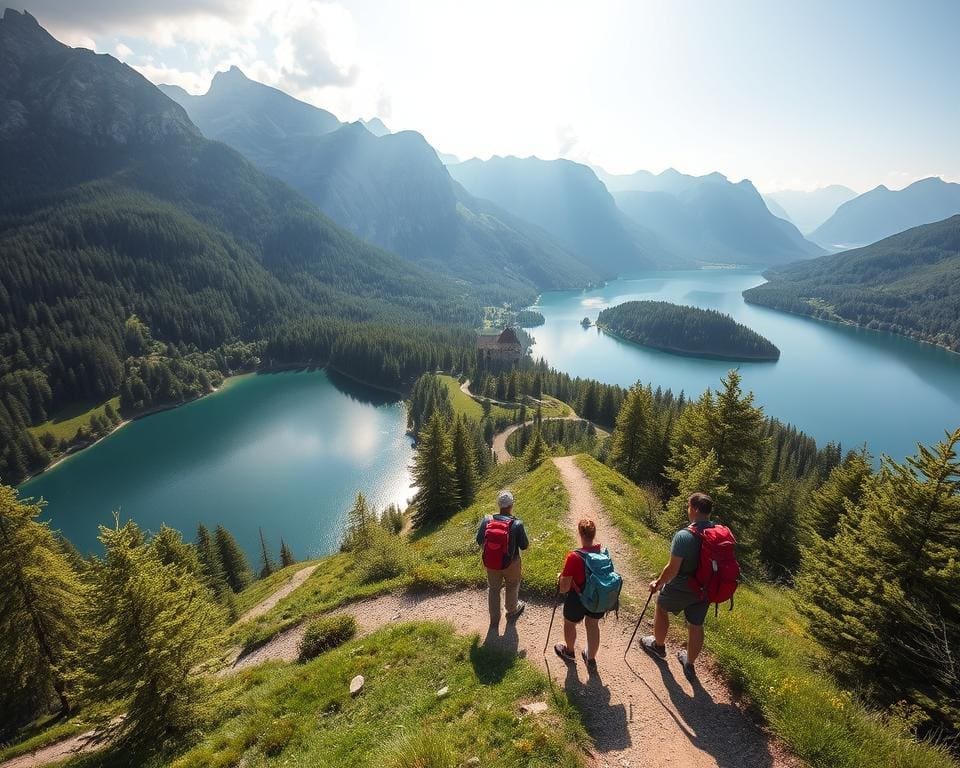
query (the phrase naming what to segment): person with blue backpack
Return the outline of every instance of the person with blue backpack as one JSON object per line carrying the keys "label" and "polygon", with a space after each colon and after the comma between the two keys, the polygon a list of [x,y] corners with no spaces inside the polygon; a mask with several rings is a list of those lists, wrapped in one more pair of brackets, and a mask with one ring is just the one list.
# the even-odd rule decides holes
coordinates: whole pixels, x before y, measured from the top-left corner
{"label": "person with blue backpack", "polygon": [[608,611],[617,609],[623,580],[615,571],[608,550],[595,542],[596,528],[594,521],[584,518],[577,523],[581,547],[567,554],[562,571],[558,576],[558,592],[565,595],[563,613],[565,642],[554,645],[555,653],[566,662],[576,662],[575,649],[579,622],[584,621],[586,632],[586,648],[581,651],[581,656],[591,672],[597,667],[596,656],[599,649],[600,633],[599,621]]}

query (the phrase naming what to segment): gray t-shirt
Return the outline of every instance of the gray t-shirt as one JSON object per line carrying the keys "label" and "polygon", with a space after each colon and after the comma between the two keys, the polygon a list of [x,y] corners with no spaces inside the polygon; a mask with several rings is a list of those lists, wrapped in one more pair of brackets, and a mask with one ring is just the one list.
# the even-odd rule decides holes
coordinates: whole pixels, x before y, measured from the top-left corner
{"label": "gray t-shirt", "polygon": [[[688,578],[695,574],[699,564],[700,552],[700,540],[686,528],[680,530],[674,535],[671,545],[671,556],[678,556],[683,558],[678,574],[670,583],[671,589],[681,589],[693,592],[688,585]],[[694,524],[700,531],[714,526],[714,522],[709,521],[696,521]]]}

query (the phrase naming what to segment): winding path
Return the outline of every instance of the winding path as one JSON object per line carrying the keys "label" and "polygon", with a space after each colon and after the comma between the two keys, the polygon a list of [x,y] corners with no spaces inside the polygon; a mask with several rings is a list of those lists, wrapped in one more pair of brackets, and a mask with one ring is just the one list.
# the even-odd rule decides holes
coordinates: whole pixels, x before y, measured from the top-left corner
{"label": "winding path", "polygon": [[[580,711],[595,744],[595,765],[604,768],[653,768],[660,765],[681,768],[792,768],[801,765],[747,717],[707,662],[695,678],[687,679],[674,655],[659,663],[633,647],[625,660],[622,652],[635,625],[626,616],[617,621],[611,616],[603,623],[598,673],[589,676],[582,662],[568,667],[549,650],[543,655],[553,604],[529,600],[524,615],[514,624],[502,622],[499,627],[488,627],[485,590],[470,590],[425,594],[393,594],[348,605],[335,612],[354,615],[363,634],[397,621],[437,620],[451,622],[459,633],[481,635],[483,641],[529,659],[563,687]],[[607,519],[589,481],[571,457],[553,458],[570,496],[568,523],[572,529],[581,517],[589,517],[597,523],[598,539],[607,546],[625,579],[625,590],[637,601],[644,599],[647,576],[633,571],[630,549]],[[273,659],[294,660],[304,628],[298,625],[235,663],[235,670]],[[548,645],[562,640],[561,617],[556,618]]]}

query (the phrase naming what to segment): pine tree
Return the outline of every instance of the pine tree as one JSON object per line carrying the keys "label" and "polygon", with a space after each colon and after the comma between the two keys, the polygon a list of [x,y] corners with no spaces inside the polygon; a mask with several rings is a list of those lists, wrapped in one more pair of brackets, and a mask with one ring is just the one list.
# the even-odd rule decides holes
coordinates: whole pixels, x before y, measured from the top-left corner
{"label": "pine tree", "polygon": [[736,535],[743,537],[752,522],[755,506],[766,485],[762,477],[763,455],[766,444],[764,437],[764,419],[761,409],[753,405],[753,392],[743,396],[740,386],[741,378],[737,370],[731,370],[721,382],[724,387],[715,395],[709,388],[699,400],[685,409],[677,421],[671,449],[671,468],[686,472],[691,468],[684,465],[685,457],[684,449],[690,446],[696,447],[701,458],[713,450],[719,470],[719,483],[727,487],[734,503],[726,508],[724,522],[733,528]]}
{"label": "pine tree", "polygon": [[215,539],[217,550],[227,584],[235,594],[241,591],[252,582],[252,574],[246,556],[230,532],[220,524],[215,529]]}
{"label": "pine tree", "polygon": [[549,456],[549,449],[543,438],[541,430],[539,426],[534,429],[533,434],[523,456],[523,460],[529,472],[535,469]]}
{"label": "pine tree", "polygon": [[832,470],[824,484],[812,494],[807,507],[807,517],[814,532],[822,538],[830,539],[836,534],[840,519],[848,505],[857,506],[860,502],[863,485],[872,472],[870,456],[865,448],[849,453],[841,465]]}
{"label": "pine tree", "polygon": [[654,480],[662,472],[663,466],[656,466],[655,439],[660,426],[656,422],[653,401],[650,389],[635,385],[629,392],[616,418],[616,425],[611,438],[610,465],[635,483]]}
{"label": "pine tree", "polygon": [[76,573],[48,524],[36,521],[42,510],[42,504],[20,502],[16,489],[0,484],[0,646],[4,651],[4,661],[0,668],[0,713],[4,722],[31,716],[31,707],[44,703],[51,694],[56,694],[62,714],[67,714],[71,707],[67,682],[81,631],[79,607],[83,591]]}
{"label": "pine tree", "polygon": [[148,544],[157,558],[164,564],[173,564],[182,568],[195,577],[203,581],[205,575],[196,550],[191,544],[183,542],[180,532],[162,523],[159,531]]}
{"label": "pine tree", "polygon": [[209,598],[209,592],[194,575],[177,563],[163,563],[155,547],[138,543],[142,538],[134,523],[130,522],[123,526],[101,527],[100,539],[106,553],[93,569],[89,617],[94,636],[85,667],[93,693],[105,699],[127,700],[126,714],[121,727],[127,737],[137,743],[151,744],[174,733],[182,733],[196,728],[207,685],[194,668],[209,658],[215,647],[214,641],[222,622],[222,613]]}
{"label": "pine tree", "polygon": [[227,594],[234,594],[227,582],[225,572],[220,557],[219,550],[207,528],[202,523],[198,525],[197,538],[195,547],[200,564],[204,582],[222,604]]}
{"label": "pine tree", "polygon": [[700,492],[708,494],[714,501],[713,518],[726,524],[730,511],[731,498],[728,487],[721,481],[721,471],[715,452],[711,449],[704,454],[696,446],[685,447],[673,466],[667,470],[667,476],[676,486],[677,492],[667,504],[663,528],[667,531],[686,526],[689,522],[687,514],[688,499],[693,493]]}
{"label": "pine tree", "polygon": [[262,528],[258,528],[261,548],[261,560],[262,566],[260,572],[260,579],[270,575],[276,570],[276,566],[271,557],[268,550],[263,533]]}
{"label": "pine tree", "polygon": [[420,433],[412,471],[414,483],[419,489],[413,501],[415,508],[413,523],[418,526],[430,521],[441,520],[456,512],[460,505],[460,493],[453,456],[452,443],[441,418],[437,414],[430,419],[424,430]]}
{"label": "pine tree", "polygon": [[343,541],[341,545],[341,550],[359,552],[367,549],[370,545],[372,533],[371,529],[375,519],[374,511],[370,509],[363,493],[358,491],[353,505],[347,514],[347,522]]}
{"label": "pine tree", "polygon": [[460,493],[460,504],[462,508],[468,506],[473,502],[479,482],[477,467],[477,459],[474,446],[474,441],[470,433],[470,427],[462,416],[455,421],[451,442],[456,476]]}
{"label": "pine tree", "polygon": [[919,445],[919,454],[900,464],[885,456],[880,472],[865,480],[859,505],[847,504],[834,539],[818,539],[806,554],[798,584],[801,609],[811,618],[811,631],[829,651],[838,668],[883,704],[904,698],[923,708],[937,724],[955,729],[960,719],[960,672],[955,661],[960,657],[960,474],[956,449],[960,436],[960,428],[932,449]]}
{"label": "pine tree", "polygon": [[803,517],[803,510],[807,508],[810,491],[809,485],[813,478],[806,482],[791,478],[786,478],[770,486],[758,503],[756,515],[750,537],[756,544],[756,555],[769,577],[775,580],[788,583],[792,582],[800,565],[802,547],[810,543],[811,531]]}
{"label": "pine tree", "polygon": [[282,567],[286,567],[295,563],[296,559],[291,550],[281,537],[280,555]]}

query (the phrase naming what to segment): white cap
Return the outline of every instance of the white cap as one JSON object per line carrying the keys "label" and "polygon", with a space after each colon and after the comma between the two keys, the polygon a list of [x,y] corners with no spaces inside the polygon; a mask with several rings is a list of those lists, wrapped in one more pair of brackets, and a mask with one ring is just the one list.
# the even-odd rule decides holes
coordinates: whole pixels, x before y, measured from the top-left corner
{"label": "white cap", "polygon": [[498,508],[503,509],[511,507],[514,505],[514,498],[512,493],[508,490],[503,490],[497,495]]}

